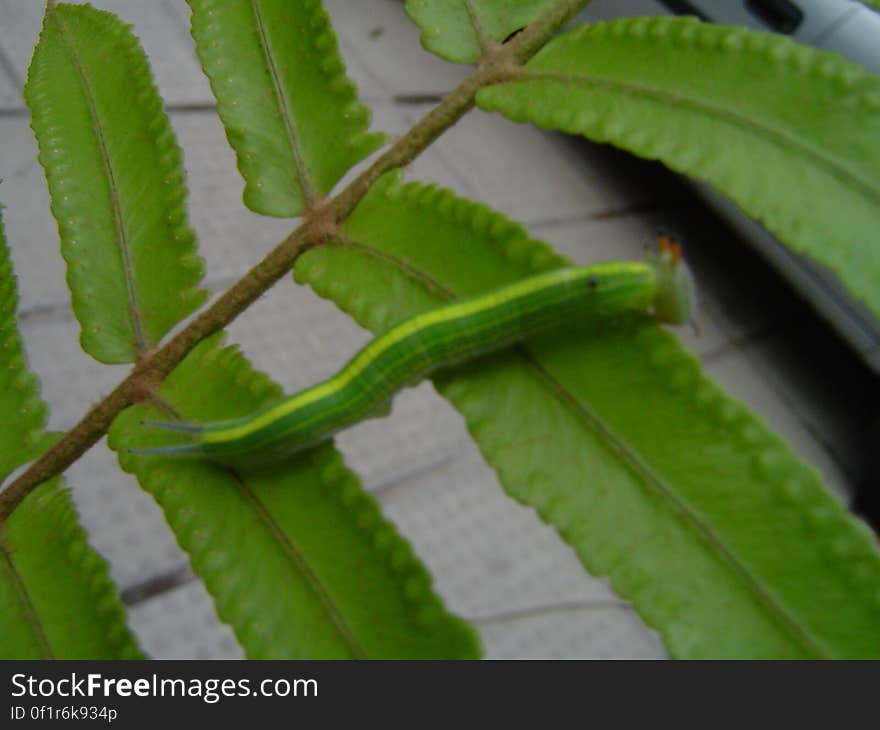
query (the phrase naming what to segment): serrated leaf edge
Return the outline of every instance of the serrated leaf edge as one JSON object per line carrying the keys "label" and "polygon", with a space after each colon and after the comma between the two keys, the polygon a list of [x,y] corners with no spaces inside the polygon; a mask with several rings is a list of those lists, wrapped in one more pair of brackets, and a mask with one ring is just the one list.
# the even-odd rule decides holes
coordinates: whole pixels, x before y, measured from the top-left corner
{"label": "serrated leaf edge", "polygon": [[[103,619],[106,640],[116,648],[115,658],[141,658],[140,651],[127,626],[125,611],[121,604],[115,584],[110,577],[107,563],[90,547],[68,490],[62,486],[60,480],[52,480],[37,488],[8,520],[12,521],[28,509],[38,509],[51,519],[55,527],[51,532],[57,549],[66,555],[79,568],[82,584],[91,593],[96,611]],[[36,451],[45,446],[47,436],[45,429],[49,409],[41,398],[39,379],[28,367],[22,339],[15,320],[18,300],[16,280],[0,214],[0,350],[4,354],[3,365],[20,371],[15,380],[30,393],[23,403],[24,409],[40,414],[22,441],[23,451],[17,466],[32,457]],[[7,525],[0,524],[0,553],[13,581],[30,623],[37,635],[39,643],[46,658],[52,658],[54,653],[40,617],[33,603],[27,583],[16,566],[14,551],[9,545]],[[10,349],[16,352],[10,361],[8,353]],[[0,482],[7,476],[0,473]]]}
{"label": "serrated leaf edge", "polygon": [[[703,23],[694,18],[662,18],[627,18],[577,27],[560,39],[560,44],[577,42],[589,37],[620,37],[625,35],[661,45],[698,47],[703,50],[714,50],[733,55],[743,49],[762,54],[769,65],[794,71],[805,77],[833,83],[843,90],[854,90],[858,84],[867,84],[874,87],[846,99],[847,103],[874,111],[880,110],[880,79],[831,52],[822,53],[798,44],[786,37],[751,31],[742,28]],[[670,100],[676,105],[693,107],[711,116],[730,118],[778,142],[807,153],[829,169],[835,176],[846,178],[880,205],[880,189],[856,171],[848,169],[827,156],[820,147],[806,143],[776,128],[755,125],[750,118],[739,114],[736,109],[706,104],[682,94],[658,93],[646,86],[623,82],[605,82],[601,79],[584,76],[559,77],[555,74],[529,70],[528,66],[522,71],[521,80],[525,82],[544,79],[583,82],[590,85],[624,89],[647,97]],[[634,127],[630,130],[620,130],[620,121],[609,116],[598,123],[592,120],[590,110],[586,110],[580,115],[567,110],[556,110],[553,117],[559,123],[585,126],[581,120],[587,119],[599,129],[616,125],[615,135],[628,135],[637,138],[631,144],[641,146],[652,157],[659,156],[655,149],[664,146],[672,152],[685,153],[661,135],[651,138],[646,127]]]}
{"label": "serrated leaf edge", "polygon": [[[107,563],[89,546],[86,534],[80,523],[68,489],[53,481],[43,485],[28,497],[28,501],[37,501],[29,507],[38,510],[53,524],[52,536],[56,549],[64,554],[77,568],[83,584],[91,594],[96,612],[101,619],[105,640],[116,649],[113,658],[124,659],[143,658],[127,626],[125,611],[120,601],[116,587],[110,577]],[[26,580],[18,572],[14,559],[14,551],[9,548],[5,527],[0,532],[0,547],[9,566],[15,573],[17,581],[26,593],[29,605],[33,608]],[[38,621],[37,632],[45,640],[45,648],[54,653],[38,613],[34,609],[30,614],[31,619]]]}
{"label": "serrated leaf edge", "polygon": [[[45,24],[55,18],[65,37],[62,14],[83,15],[103,25],[103,31],[117,41],[129,64],[131,81],[137,86],[139,99],[144,105],[142,112],[153,117],[149,124],[158,152],[158,163],[164,172],[167,218],[173,230],[172,239],[180,248],[179,265],[188,270],[193,283],[178,294],[189,314],[206,300],[208,293],[197,286],[204,273],[204,262],[196,251],[195,233],[188,223],[185,177],[180,150],[154,83],[148,61],[130,25],[120,21],[114,14],[85,5],[60,5],[46,11]],[[51,69],[38,69],[31,65],[23,94],[31,110],[31,125],[38,143],[40,162],[44,169],[51,194],[50,207],[57,222],[62,242],[61,253],[68,267],[66,278],[72,299],[72,306],[81,324],[80,342],[84,350],[100,360],[95,353],[103,349],[103,345],[87,325],[89,308],[81,283],[90,281],[87,264],[70,246],[81,219],[77,175],[70,175],[62,142],[63,128],[34,112],[35,108],[50,109],[54,106],[51,93],[45,91],[39,77],[43,74],[51,74]],[[154,344],[146,339],[127,246],[124,240],[119,242],[129,299],[129,317],[140,354]],[[101,147],[105,147],[101,126],[95,121],[92,94],[82,72],[78,70],[93,117],[93,125]],[[111,177],[109,185],[115,202],[116,194],[110,163],[105,154],[104,165]],[[113,214],[118,234],[123,229],[118,207]],[[67,41],[68,51],[76,55],[76,49]]]}
{"label": "serrated leaf edge", "polygon": [[28,623],[33,633],[43,659],[55,659],[54,653],[27,587],[13,560],[13,553],[8,544],[5,526],[0,524],[0,556],[2,556],[2,564],[0,564],[0,574],[6,572],[11,582],[22,609],[21,613]]}
{"label": "serrated leaf edge", "polygon": [[[743,448],[753,453],[762,442],[766,445],[753,457],[753,472],[784,507],[796,506],[809,522],[817,541],[825,546],[830,561],[839,565],[851,588],[880,611],[880,554],[876,552],[874,535],[865,524],[850,517],[841,501],[823,487],[817,471],[796,459],[789,445],[769,430],[760,418],[726,396],[721,389],[703,376],[695,358],[680,348],[675,339],[659,326],[644,328],[636,340],[648,362],[666,377],[659,378],[680,397],[690,397],[696,408],[721,424]],[[527,264],[537,273],[567,262],[546,244],[530,239],[522,227],[483,205],[458,197],[452,190],[414,182],[401,186],[399,173],[379,181],[374,187],[375,194],[384,196],[390,203],[417,208],[430,208],[444,218],[490,238],[504,256],[513,261]],[[594,545],[590,551],[580,548],[577,526],[563,499],[548,503],[542,490],[525,480],[531,492],[528,502],[513,496],[524,505],[532,507],[574,547],[589,570],[608,575],[617,594],[637,604],[651,603],[654,612],[652,625],[659,630],[658,612],[665,612],[668,627],[676,618],[674,608],[653,605],[650,594],[651,583],[629,579],[625,574],[609,572],[595,557],[602,551]],[[761,588],[758,596],[762,603],[773,600],[773,614],[787,626],[789,635],[812,651],[829,656],[833,653],[817,643],[804,627],[788,615],[786,603],[775,596],[773,591],[748,572],[747,562],[722,542],[715,540],[730,558],[720,557],[740,575]],[[366,297],[357,296],[340,304],[340,294],[350,295],[346,283],[328,276],[327,280],[307,281],[317,294],[335,302],[338,308],[365,326],[372,308]],[[479,427],[468,422],[467,426],[488,463],[494,466],[499,451],[481,441]],[[295,270],[297,281],[304,281],[303,268],[315,272],[307,256],[300,259]],[[517,474],[504,476],[499,472],[501,483],[522,478]],[[450,398],[454,397],[441,386],[438,390]],[[641,464],[641,457],[635,452],[634,459]],[[804,503],[809,494],[813,504]],[[617,438],[615,446],[625,442]]]}
{"label": "serrated leaf edge", "polygon": [[[432,28],[428,23],[424,22],[418,11],[408,0],[404,5],[405,12],[410,19],[420,30],[420,43],[424,49],[449,62],[461,64],[476,62],[479,57],[479,52],[460,55],[446,52],[442,44],[443,35],[439,28]],[[475,35],[475,40],[479,46],[479,40],[476,29],[471,22],[471,28]]]}
{"label": "serrated leaf edge", "polygon": [[[4,368],[18,372],[13,381],[20,393],[28,393],[21,404],[23,410],[33,418],[34,425],[23,437],[21,442],[22,454],[12,459],[12,468],[19,466],[32,456],[43,444],[46,423],[48,418],[48,409],[40,396],[40,380],[28,366],[23,343],[17,327],[17,311],[18,303],[17,280],[14,274],[9,249],[6,243],[2,214],[2,206],[0,206],[0,351]],[[8,473],[0,473],[0,484],[7,477]],[[18,416],[24,415],[21,411]]]}
{"label": "serrated leaf edge", "polygon": [[[219,71],[210,74],[208,69],[217,69],[225,63],[224,33],[218,24],[204,21],[196,5],[202,6],[206,19],[217,4],[214,0],[186,0],[191,9],[191,33],[196,42],[196,51],[209,80],[228,139],[236,155],[237,167],[245,182],[244,202],[254,212],[277,217],[292,217],[300,214],[304,209],[295,205],[283,210],[270,210],[259,203],[261,182],[259,172],[260,163],[251,162],[259,157],[247,144],[251,135],[236,119],[236,95],[234,77]],[[303,4],[311,13],[309,38],[316,55],[316,64],[326,78],[328,90],[334,94],[340,112],[349,126],[344,144],[355,150],[358,161],[382,145],[385,138],[382,134],[369,132],[370,109],[359,101],[354,83],[348,78],[330,20],[320,0],[304,0]],[[267,48],[259,0],[250,0],[261,39],[261,50],[270,70],[277,104],[282,110],[292,156],[296,162],[299,191],[307,207],[316,200],[319,193],[307,170],[293,119],[275,69],[275,63]]]}
{"label": "serrated leaf edge", "polygon": [[[172,523],[178,543],[188,554],[195,573],[199,575],[212,595],[220,618],[231,626],[251,659],[274,657],[271,640],[259,629],[262,611],[244,586],[235,582],[235,572],[227,569],[236,559],[222,544],[205,544],[199,533],[199,520],[184,498],[176,502],[168,499],[168,492],[160,498],[165,486],[175,480],[174,469],[158,465],[138,471],[135,460],[110,430],[109,445],[117,453],[120,464],[125,471],[136,475],[146,490],[154,496]],[[325,495],[337,501],[354,526],[369,537],[377,559],[383,561],[400,587],[420,626],[427,630],[446,616],[442,602],[433,591],[431,577],[415,556],[409,543],[382,515],[377,500],[361,487],[356,476],[345,467],[341,455],[334,449],[315,448],[308,457],[318,469]],[[210,350],[199,355],[200,368],[223,367],[240,382],[248,382],[252,393],[257,397],[276,395],[279,388],[266,376],[254,370],[234,346]],[[366,658],[366,652],[353,652],[357,658]],[[330,596],[322,586],[321,594]]]}
{"label": "serrated leaf edge", "polygon": [[[531,122],[541,127],[586,136],[598,142],[607,142],[645,158],[658,159],[676,171],[704,179],[732,198],[747,211],[760,211],[754,214],[772,231],[780,235],[791,248],[806,254],[833,270],[840,272],[840,257],[851,242],[838,238],[837,256],[822,255],[835,243],[826,238],[816,239],[800,217],[787,214],[784,208],[766,206],[764,191],[744,186],[733,168],[719,169],[712,162],[710,153],[705,154],[694,146],[652,131],[649,125],[627,125],[612,113],[599,114],[591,109],[576,110],[556,109],[545,112],[526,101],[502,102],[493,94],[505,87],[553,78],[553,74],[531,71],[527,65],[520,79],[481,89],[476,96],[477,105],[487,111],[499,112],[517,122]],[[635,37],[671,47],[686,45],[728,53],[733,57],[742,49],[763,54],[769,64],[837,85],[840,89],[854,92],[846,100],[847,104],[874,112],[880,111],[880,79],[835,54],[804,47],[786,38],[739,28],[704,23],[692,18],[626,18],[574,28],[554,43],[569,43],[591,37]],[[880,190],[857,171],[841,167],[815,146],[802,144],[783,134],[773,132],[772,139],[789,147],[806,152],[837,177],[846,179],[876,206],[880,206]],[[643,86],[610,81],[606,86],[611,89],[627,88],[645,95]],[[860,285],[856,295],[875,310],[880,303],[868,300],[867,290]],[[536,64],[552,46],[547,46],[531,61]],[[601,81],[578,77],[594,86],[602,86]],[[665,97],[682,103],[683,97],[669,94]],[[766,130],[749,123],[751,129]],[[859,85],[867,86],[867,90],[859,90]],[[713,111],[715,107],[699,107]]]}

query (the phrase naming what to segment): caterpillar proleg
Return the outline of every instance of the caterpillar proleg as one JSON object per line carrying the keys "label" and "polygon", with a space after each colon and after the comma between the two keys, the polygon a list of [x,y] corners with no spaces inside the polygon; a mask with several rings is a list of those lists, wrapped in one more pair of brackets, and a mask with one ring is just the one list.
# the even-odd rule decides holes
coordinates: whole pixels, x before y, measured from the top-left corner
{"label": "caterpillar proleg", "polygon": [[192,442],[136,451],[132,453],[191,455],[223,463],[267,462],[301,451],[384,408],[397,390],[441,368],[513,345],[529,337],[586,318],[603,317],[633,310],[648,313],[667,323],[682,324],[689,320],[693,295],[691,279],[676,243],[661,235],[659,251],[644,262],[615,262],[554,270],[470,299],[457,301],[410,318],[377,337],[357,353],[339,373],[325,381],[283,399],[245,417],[202,425],[175,423],[148,423],[152,427],[188,432]]}

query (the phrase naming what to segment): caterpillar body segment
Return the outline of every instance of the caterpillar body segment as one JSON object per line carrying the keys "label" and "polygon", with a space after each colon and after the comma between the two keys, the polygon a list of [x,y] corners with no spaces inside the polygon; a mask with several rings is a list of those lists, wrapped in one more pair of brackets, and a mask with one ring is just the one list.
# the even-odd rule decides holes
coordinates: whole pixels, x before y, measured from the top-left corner
{"label": "caterpillar body segment", "polygon": [[589,318],[604,317],[631,311],[647,312],[668,323],[679,324],[689,321],[693,285],[679,252],[662,237],[660,251],[645,262],[613,262],[575,268],[563,268],[522,280],[497,290],[442,306],[406,320],[371,341],[351,359],[343,369],[328,380],[287,397],[245,417],[205,424],[150,423],[156,427],[189,432],[192,442],[136,451],[140,453],[195,456],[227,464],[270,462],[309,448],[356,422],[381,413],[397,391],[439,369],[513,345],[527,338]]}

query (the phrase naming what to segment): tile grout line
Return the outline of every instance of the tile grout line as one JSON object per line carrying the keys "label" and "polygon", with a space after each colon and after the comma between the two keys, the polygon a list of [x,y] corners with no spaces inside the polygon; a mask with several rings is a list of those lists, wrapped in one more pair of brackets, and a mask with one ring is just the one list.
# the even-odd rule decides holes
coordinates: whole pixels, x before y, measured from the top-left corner
{"label": "tile grout line", "polygon": [[[178,12],[172,4],[167,0],[162,0],[159,4],[161,11],[179,34],[180,37],[191,50],[193,41],[187,26],[186,18]],[[194,54],[193,59],[198,66],[198,59]]]}
{"label": "tile grout line", "polygon": [[[382,96],[368,95],[362,95],[358,98],[365,104],[376,106],[380,105],[409,110],[415,107],[433,107],[445,96],[446,92],[403,92]],[[174,101],[165,104],[164,109],[169,113],[192,112],[215,112],[217,107],[216,101],[212,99],[191,101]],[[26,105],[0,106],[0,118],[25,116],[30,113]],[[22,89],[22,84],[15,84],[18,90]]]}
{"label": "tile grout line", "polygon": [[[634,610],[629,602],[610,593],[608,595],[579,599],[564,599],[556,603],[533,605],[526,605],[496,612],[469,614],[461,613],[462,618],[476,624],[487,624],[533,618],[552,613],[585,611],[606,608],[630,611]],[[121,591],[121,599],[128,608],[133,608],[196,582],[199,578],[191,570],[187,563],[182,563],[170,569]]]}
{"label": "tile grout line", "polygon": [[563,600],[558,603],[551,603],[507,609],[493,613],[469,615],[463,613],[462,618],[475,623],[484,624],[509,621],[540,616],[548,613],[571,612],[604,608],[622,609],[634,612],[631,603],[610,593],[606,595],[582,599]]}
{"label": "tile grout line", "polygon": [[137,583],[132,584],[120,591],[120,599],[127,606],[134,606],[169,592],[179,587],[186,585],[196,579],[187,562],[182,562],[176,566]]}
{"label": "tile grout line", "polygon": [[[133,606],[187,584],[197,579],[187,563],[181,563],[146,579],[129,585],[121,590],[121,598],[126,605]],[[400,471],[396,474],[392,474],[364,488],[367,493],[377,497],[384,495],[390,490],[399,488],[439,469],[449,467],[466,459],[460,442],[457,448],[450,449],[444,457],[419,465],[412,469]]]}

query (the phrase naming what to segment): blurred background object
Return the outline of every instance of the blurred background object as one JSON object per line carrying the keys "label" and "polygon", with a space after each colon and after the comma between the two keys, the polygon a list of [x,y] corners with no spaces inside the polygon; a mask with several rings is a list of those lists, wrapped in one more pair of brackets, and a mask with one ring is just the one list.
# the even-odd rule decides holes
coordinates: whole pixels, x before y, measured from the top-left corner
{"label": "blurred background object", "polygon": [[[577,21],[590,22],[626,16],[653,15],[693,15],[704,21],[740,25],[757,30],[784,34],[801,43],[840,54],[880,75],[880,12],[855,0],[595,0]],[[865,363],[875,376],[880,375],[880,320],[864,306],[850,297],[833,274],[811,260],[785,247],[759,222],[746,215],[731,201],[703,183],[684,178],[707,204],[785,278]],[[866,416],[859,427],[856,448],[860,461],[860,473],[853,506],[878,528],[880,524],[880,414],[876,382],[864,392]],[[838,383],[828,382],[828,388],[838,387]],[[875,241],[878,251],[880,257],[880,241]]]}
{"label": "blurred background object", "polygon": [[[799,42],[838,53],[880,75],[880,13],[859,2],[848,0],[596,0],[578,19],[585,21],[606,20],[616,17],[646,15],[692,15],[709,22],[742,25],[753,29],[784,34]],[[833,275],[817,264],[785,247],[758,222],[742,213],[733,203],[703,183],[690,182],[717,213],[731,225],[782,273],[855,350],[876,373],[880,374],[880,321],[862,305],[850,298]]]}
{"label": "blurred background object", "polygon": [[[878,490],[855,490],[880,450],[862,445],[878,403],[877,377],[761,256],[664,166],[585,139],[550,133],[474,109],[406,169],[406,179],[437,183],[501,210],[576,263],[642,257],[642,247],[661,226],[681,234],[700,289],[700,337],[683,327],[678,334],[709,376],[759,414],[848,504],[865,505]],[[462,417],[426,383],[400,394],[388,419],[368,421],[340,435],[337,445],[433,574],[435,585],[452,611],[475,621],[489,657],[663,657],[660,638],[601,579],[587,575],[572,549],[532,511],[508,498],[467,433]],[[125,366],[99,366],[80,349],[45,184],[20,91],[40,24],[43,3],[33,0],[0,0],[0,197],[21,293],[21,326],[32,365],[41,378],[54,430],[66,429],[127,373]],[[242,653],[229,627],[218,621],[210,595],[193,574],[157,506],[101,443],[68,471],[68,481],[92,545],[108,559],[142,647],[156,658],[235,658]],[[188,32],[188,6],[179,0],[90,0],[132,23],[146,50],[185,158],[193,221],[207,265],[206,284],[214,293],[226,288],[292,229],[294,222],[257,216],[241,204],[242,183]],[[420,48],[418,29],[407,19],[400,0],[323,0],[332,16],[349,72],[372,111],[376,129],[402,135],[472,69],[442,61]],[[332,375],[369,337],[330,303],[287,280],[280,283],[229,327],[228,340],[240,345],[254,364],[292,392]],[[673,11],[652,1],[594,0],[585,19]]]}

